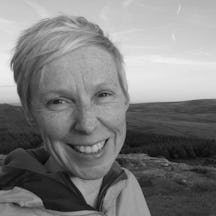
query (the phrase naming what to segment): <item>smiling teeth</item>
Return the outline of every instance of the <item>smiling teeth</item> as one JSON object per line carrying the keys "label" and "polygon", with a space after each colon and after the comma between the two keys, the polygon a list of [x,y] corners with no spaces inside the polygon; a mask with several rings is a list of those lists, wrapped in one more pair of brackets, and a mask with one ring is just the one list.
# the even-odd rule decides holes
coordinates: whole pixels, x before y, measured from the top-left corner
{"label": "smiling teeth", "polygon": [[73,146],[74,149],[82,153],[90,154],[92,153],[96,153],[102,149],[105,143],[105,141],[101,141],[103,142],[97,142],[99,143],[89,146]]}

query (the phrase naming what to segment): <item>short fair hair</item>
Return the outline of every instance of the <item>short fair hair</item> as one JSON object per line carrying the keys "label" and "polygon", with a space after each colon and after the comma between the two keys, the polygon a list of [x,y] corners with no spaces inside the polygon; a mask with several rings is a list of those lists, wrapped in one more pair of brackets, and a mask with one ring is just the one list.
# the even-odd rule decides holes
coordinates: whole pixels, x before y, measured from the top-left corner
{"label": "short fair hair", "polygon": [[117,68],[119,81],[127,101],[129,102],[128,89],[124,67],[123,58],[119,50],[103,32],[99,26],[89,21],[83,17],[79,17],[63,15],[42,20],[31,27],[25,30],[18,40],[10,65],[14,73],[14,79],[17,85],[17,91],[25,111],[31,112],[31,85],[33,81],[35,82],[36,77],[40,76],[42,69],[46,64],[63,55],[81,47],[93,45],[101,47],[111,54],[116,64]]}

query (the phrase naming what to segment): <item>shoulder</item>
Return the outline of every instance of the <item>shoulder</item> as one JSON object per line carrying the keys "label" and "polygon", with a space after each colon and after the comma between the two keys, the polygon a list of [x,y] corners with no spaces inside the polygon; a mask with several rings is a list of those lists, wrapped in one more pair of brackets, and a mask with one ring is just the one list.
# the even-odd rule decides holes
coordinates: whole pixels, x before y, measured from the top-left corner
{"label": "shoulder", "polygon": [[126,187],[130,186],[131,187],[139,187],[140,188],[139,184],[134,174],[129,170],[125,168],[122,168],[124,171],[127,177],[126,183]]}
{"label": "shoulder", "polygon": [[127,178],[125,181],[125,186],[121,193],[120,200],[120,206],[121,211],[125,212],[125,215],[131,215],[133,214],[137,216],[150,216],[150,213],[147,205],[146,200],[143,193],[141,188],[136,178],[132,172],[127,169],[123,168],[127,176]]}

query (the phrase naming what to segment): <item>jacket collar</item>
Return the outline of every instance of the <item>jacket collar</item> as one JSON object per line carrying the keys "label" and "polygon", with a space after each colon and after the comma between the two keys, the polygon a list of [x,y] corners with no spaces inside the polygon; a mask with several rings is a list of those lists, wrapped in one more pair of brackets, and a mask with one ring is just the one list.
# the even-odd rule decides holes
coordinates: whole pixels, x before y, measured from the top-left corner
{"label": "jacket collar", "polygon": [[[50,173],[44,165],[44,163],[49,159],[49,154],[43,149],[41,149],[26,151],[22,149],[17,149],[9,154],[4,163],[3,171],[6,171],[4,175],[0,177],[0,188],[4,189],[8,188],[12,188],[16,186],[23,188],[35,194],[40,197],[44,204],[47,209],[53,210],[68,211],[87,210],[94,209],[88,205],[82,195],[76,187],[71,181],[67,173],[62,172],[56,173]],[[123,180],[127,179],[127,176],[124,170],[115,161],[109,172],[104,176],[101,188],[99,192],[97,209],[101,210],[103,203],[103,199],[106,195],[107,191],[111,186],[116,184]],[[61,203],[59,200],[59,195],[64,197]],[[52,192],[54,187],[56,192]]]}
{"label": "jacket collar", "polygon": [[32,171],[38,173],[46,173],[47,171],[46,166],[45,168],[44,164],[49,157],[49,154],[43,149],[42,148],[34,150],[27,151],[23,150],[25,149],[19,148],[10,153],[6,158],[4,162],[3,171],[8,168],[16,168],[24,170]]}
{"label": "jacket collar", "polygon": [[[49,160],[50,155],[43,147],[35,149],[27,150],[20,148],[19,148],[11,152],[6,158],[4,162],[3,170],[9,168],[15,168],[19,169],[26,170],[42,174],[45,174],[49,172],[49,171],[44,164]],[[110,170],[105,177],[103,181],[110,182],[111,179],[115,178],[120,175],[123,171],[123,170],[117,162],[114,162]]]}

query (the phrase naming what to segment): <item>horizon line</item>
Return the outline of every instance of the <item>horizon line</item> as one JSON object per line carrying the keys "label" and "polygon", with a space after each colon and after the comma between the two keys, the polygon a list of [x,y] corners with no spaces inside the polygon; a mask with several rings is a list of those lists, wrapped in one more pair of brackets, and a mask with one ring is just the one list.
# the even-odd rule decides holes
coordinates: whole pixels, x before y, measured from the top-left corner
{"label": "horizon line", "polygon": [[[177,100],[171,101],[159,101],[143,102],[133,102],[129,104],[145,104],[149,103],[147,104],[152,103],[175,103],[194,101],[201,101],[212,100],[216,100],[216,98],[204,98],[202,99],[195,99],[181,100],[175,101]],[[5,102],[1,101],[3,102],[0,101],[0,105],[6,104],[11,105],[17,105],[21,106],[21,102]]]}

